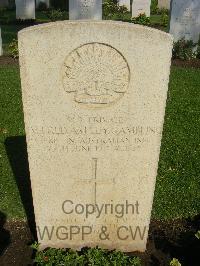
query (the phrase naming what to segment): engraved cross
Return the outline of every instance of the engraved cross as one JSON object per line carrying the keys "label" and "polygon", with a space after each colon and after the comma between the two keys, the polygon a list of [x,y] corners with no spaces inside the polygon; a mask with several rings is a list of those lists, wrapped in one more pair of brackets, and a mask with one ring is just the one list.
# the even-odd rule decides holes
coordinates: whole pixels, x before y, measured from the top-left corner
{"label": "engraved cross", "polygon": [[115,182],[115,178],[109,179],[105,179],[107,178],[101,179],[97,178],[98,162],[98,158],[92,158],[92,165],[93,175],[91,179],[82,179],[77,181],[85,184],[93,184],[94,186],[94,202],[96,205],[97,201],[97,184],[114,184]]}

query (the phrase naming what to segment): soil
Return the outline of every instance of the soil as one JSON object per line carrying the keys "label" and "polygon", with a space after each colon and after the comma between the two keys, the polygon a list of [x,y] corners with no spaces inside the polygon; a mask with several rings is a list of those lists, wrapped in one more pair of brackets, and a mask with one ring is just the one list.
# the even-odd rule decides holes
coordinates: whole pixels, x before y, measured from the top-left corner
{"label": "soil", "polygon": [[34,242],[34,240],[31,232],[28,225],[25,221],[11,221],[6,223],[6,225],[2,228],[0,228],[0,265],[3,266],[23,266],[32,265],[32,255],[33,253],[30,244]]}
{"label": "soil", "polygon": [[[200,59],[195,59],[186,61],[178,59],[173,59],[172,61],[172,65],[175,66],[183,67],[186,68],[186,67],[188,68],[192,67],[190,68],[200,68]],[[17,65],[19,64],[19,60],[17,59],[15,59],[9,56],[1,56],[0,59],[0,65]]]}
{"label": "soil", "polygon": [[9,56],[0,56],[0,66],[3,65],[18,65],[19,64],[19,60],[17,59],[15,59]]}
{"label": "soil", "polygon": [[172,65],[181,67],[194,68],[200,68],[200,59],[195,59],[189,60],[187,61],[178,59],[174,59],[173,61],[172,59]]}
{"label": "soil", "polygon": [[[142,260],[143,266],[168,266],[172,258],[178,258],[182,265],[183,266],[200,266],[200,241],[194,236],[200,227],[200,217],[197,217],[193,220],[187,220],[159,221],[152,221],[150,225],[149,237],[146,253],[133,253],[130,255],[138,255]],[[35,231],[30,230],[28,223],[25,221],[10,221],[4,224],[1,220],[0,237],[0,266],[22,266],[33,265],[33,259],[34,255],[32,250],[30,244],[34,242]]]}

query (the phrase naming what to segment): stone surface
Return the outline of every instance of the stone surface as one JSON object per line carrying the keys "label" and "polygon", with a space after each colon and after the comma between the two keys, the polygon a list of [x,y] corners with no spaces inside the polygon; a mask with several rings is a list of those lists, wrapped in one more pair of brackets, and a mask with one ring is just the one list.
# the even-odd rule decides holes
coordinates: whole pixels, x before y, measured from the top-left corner
{"label": "stone surface", "polygon": [[169,10],[170,8],[170,0],[158,0],[158,8],[161,8],[159,9],[164,8]]}
{"label": "stone surface", "polygon": [[140,15],[140,14],[144,14],[145,13],[148,18],[150,15],[150,10],[151,0],[133,0],[132,5],[132,17],[136,17]]}
{"label": "stone surface", "polygon": [[129,12],[130,10],[130,0],[119,0],[118,2],[120,6],[123,6],[124,4],[125,8],[126,6]]}
{"label": "stone surface", "polygon": [[171,13],[170,28],[170,32],[173,36],[175,41],[182,39],[180,38],[184,38],[187,40],[193,40],[194,42],[198,42],[200,33],[200,1],[198,0],[183,0],[181,1],[177,0],[173,0],[172,2]]}
{"label": "stone surface", "polygon": [[[38,239],[43,249],[48,246],[57,247],[70,247],[76,249],[86,246],[99,246],[103,248],[113,249],[117,248],[124,251],[145,250],[148,233],[158,162],[168,85],[172,43],[172,39],[169,34],[153,29],[127,23],[99,21],[65,21],[27,28],[19,33],[19,47],[24,113],[30,172],[31,178]],[[110,238],[105,241],[103,232],[106,228]],[[44,232],[45,225],[51,236]]]}
{"label": "stone surface", "polygon": [[40,3],[45,3],[48,9],[50,5],[50,0],[36,0],[36,7],[38,7]]}
{"label": "stone surface", "polygon": [[35,0],[15,0],[16,8],[16,18],[19,19],[25,20],[26,19],[35,19]]}
{"label": "stone surface", "polygon": [[102,0],[69,0],[69,19],[71,20],[88,19],[97,20],[101,20],[102,18]]}
{"label": "stone surface", "polygon": [[0,56],[3,55],[2,41],[1,31],[1,27],[0,29]]}

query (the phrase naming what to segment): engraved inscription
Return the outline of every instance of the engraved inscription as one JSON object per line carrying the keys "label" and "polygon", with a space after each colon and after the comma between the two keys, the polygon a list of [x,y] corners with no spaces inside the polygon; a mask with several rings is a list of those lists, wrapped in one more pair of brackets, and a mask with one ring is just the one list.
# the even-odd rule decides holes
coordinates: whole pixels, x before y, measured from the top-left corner
{"label": "engraved inscription", "polygon": [[98,158],[92,158],[92,165],[93,173],[93,177],[89,179],[84,179],[82,180],[78,179],[77,182],[79,183],[81,182],[83,184],[93,184],[94,186],[94,204],[97,204],[97,186],[98,182],[100,184],[106,184],[106,185],[110,184],[114,184],[115,182],[115,178],[109,179],[101,179],[97,178],[97,168]]}
{"label": "engraved inscription", "polygon": [[[34,142],[30,141],[35,148],[41,146],[41,141],[49,151],[55,151],[71,153],[84,152],[82,153],[95,152],[106,152],[110,151],[121,152],[135,151],[143,147],[144,148],[153,141],[154,141],[157,135],[160,135],[161,129],[151,125],[144,126],[138,125],[124,125],[124,121],[128,121],[128,117],[107,117],[107,118],[99,116],[95,117],[91,116],[68,116],[68,125],[57,125],[41,127],[39,126],[33,126],[28,128],[31,135],[34,135]],[[73,125],[75,121],[80,122],[81,120],[83,124],[82,126],[78,126]]]}
{"label": "engraved inscription", "polygon": [[65,60],[63,68],[63,84],[64,88],[67,93],[73,93],[75,102],[86,105],[97,107],[115,102],[124,95],[128,88],[130,76],[130,72],[128,64],[123,56],[114,48],[108,45],[99,43],[89,43],[77,48],[70,53]]}
{"label": "engraved inscription", "polygon": [[79,0],[80,10],[81,8],[81,13],[85,13],[87,14],[91,9],[91,7],[94,7],[94,0],[81,0],[80,2]]}

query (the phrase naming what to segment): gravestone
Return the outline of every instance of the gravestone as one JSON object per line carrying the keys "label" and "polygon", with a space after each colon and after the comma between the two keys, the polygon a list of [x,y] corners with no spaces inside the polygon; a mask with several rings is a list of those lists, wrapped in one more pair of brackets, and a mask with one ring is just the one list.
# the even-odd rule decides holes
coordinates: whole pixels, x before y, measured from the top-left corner
{"label": "gravestone", "polygon": [[132,17],[136,17],[140,15],[141,14],[146,14],[147,17],[151,16],[150,15],[150,10],[151,0],[133,0],[132,5]]}
{"label": "gravestone", "polygon": [[172,2],[171,13],[170,28],[170,32],[173,36],[174,37],[174,41],[177,41],[183,38],[187,40],[193,40],[194,42],[198,42],[200,33],[200,1],[198,0],[189,0],[191,1],[185,0],[180,1],[178,0],[173,0]]}
{"label": "gravestone", "polygon": [[85,246],[92,247],[97,246],[108,249],[119,249],[123,251],[145,251],[152,206],[158,163],[168,86],[171,59],[172,39],[169,34],[150,28],[128,23],[97,21],[65,21],[27,28],[19,32],[19,43],[20,65],[26,134],[30,172],[38,238],[42,249],[48,246],[80,249]]}
{"label": "gravestone", "polygon": [[46,4],[46,7],[49,8],[50,4],[49,0],[36,0],[36,7],[39,7],[40,3],[42,3]]}
{"label": "gravestone", "polygon": [[128,9],[129,12],[130,10],[130,0],[119,0],[118,2],[120,6],[124,6],[123,5]]}
{"label": "gravestone", "polygon": [[170,8],[170,0],[158,0],[158,8],[160,9],[164,8],[169,10]]}
{"label": "gravestone", "polygon": [[0,56],[3,55],[2,41],[1,31],[1,27],[0,29]]}
{"label": "gravestone", "polygon": [[102,18],[102,0],[69,0],[69,19],[72,20],[86,19],[86,20],[90,19],[97,20],[101,20]]}
{"label": "gravestone", "polygon": [[17,0],[15,1],[16,7],[16,19],[26,20],[27,19],[35,19],[35,0]]}

